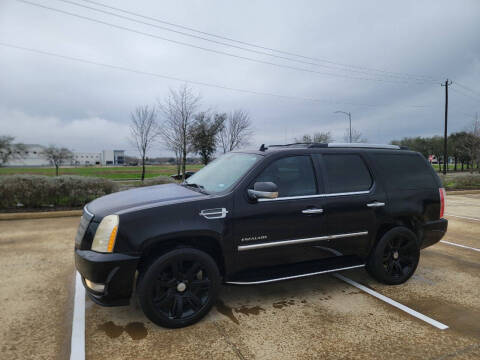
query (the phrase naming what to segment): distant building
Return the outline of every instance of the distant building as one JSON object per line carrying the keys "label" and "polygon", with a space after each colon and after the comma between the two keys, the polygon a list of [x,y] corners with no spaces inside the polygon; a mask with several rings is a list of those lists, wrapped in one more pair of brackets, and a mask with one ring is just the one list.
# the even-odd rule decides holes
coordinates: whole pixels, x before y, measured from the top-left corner
{"label": "distant building", "polygon": [[95,165],[100,165],[101,163],[101,153],[81,152],[74,152],[73,163],[72,165],[82,166]]}
{"label": "distant building", "polygon": [[101,164],[105,166],[110,165],[124,165],[125,163],[125,151],[123,150],[103,150],[101,154]]}
{"label": "distant building", "polygon": [[25,166],[49,166],[50,162],[44,158],[42,154],[45,148],[44,146],[36,144],[25,144],[25,151],[17,152],[4,166],[18,166],[16,167]]}
{"label": "distant building", "polygon": [[[73,156],[72,161],[63,165],[72,166],[84,166],[101,165],[105,166],[112,165],[124,165],[125,161],[125,150],[104,150],[101,152],[73,152]],[[25,151],[19,152],[5,164],[5,166],[18,167],[32,167],[51,166],[50,162],[42,154],[46,147],[38,144],[25,144]]]}

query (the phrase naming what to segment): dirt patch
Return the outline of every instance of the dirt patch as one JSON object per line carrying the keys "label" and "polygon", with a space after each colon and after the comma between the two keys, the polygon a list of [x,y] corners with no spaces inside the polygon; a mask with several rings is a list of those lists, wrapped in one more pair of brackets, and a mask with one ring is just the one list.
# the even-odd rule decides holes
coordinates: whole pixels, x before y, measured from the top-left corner
{"label": "dirt patch", "polygon": [[216,308],[218,312],[226,316],[227,317],[236,324],[239,325],[239,321],[238,320],[235,316],[233,312],[233,309],[225,304],[222,300],[218,299],[216,304]]}
{"label": "dirt patch", "polygon": [[132,340],[140,340],[145,338],[149,334],[145,326],[142,322],[133,322],[129,323],[125,326],[116,325],[113,321],[108,321],[98,326],[97,330],[105,332],[108,337],[112,339],[117,338],[121,336],[124,331],[130,336]]}
{"label": "dirt patch", "polygon": [[241,313],[248,316],[251,315],[259,315],[261,311],[262,312],[265,312],[265,309],[259,306],[248,307],[244,305],[243,306],[236,308],[235,309],[236,312]]}
{"label": "dirt patch", "polygon": [[272,306],[277,309],[282,309],[282,308],[290,306],[295,304],[295,300],[293,299],[289,300],[284,300],[277,302],[273,303]]}

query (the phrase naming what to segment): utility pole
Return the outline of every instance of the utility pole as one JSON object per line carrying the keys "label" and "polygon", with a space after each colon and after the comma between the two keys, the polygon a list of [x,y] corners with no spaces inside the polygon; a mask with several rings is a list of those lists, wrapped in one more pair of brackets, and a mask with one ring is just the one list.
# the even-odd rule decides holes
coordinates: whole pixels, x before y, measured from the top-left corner
{"label": "utility pole", "polygon": [[349,119],[349,143],[352,143],[352,127],[351,118],[351,114],[350,112],[340,111],[336,111],[333,113],[342,113],[348,115]]}
{"label": "utility pole", "polygon": [[447,79],[446,79],[445,83],[440,85],[445,87],[445,114],[444,135],[444,163],[443,174],[447,174],[448,160],[447,139],[447,135],[448,115],[448,87],[453,83]]}

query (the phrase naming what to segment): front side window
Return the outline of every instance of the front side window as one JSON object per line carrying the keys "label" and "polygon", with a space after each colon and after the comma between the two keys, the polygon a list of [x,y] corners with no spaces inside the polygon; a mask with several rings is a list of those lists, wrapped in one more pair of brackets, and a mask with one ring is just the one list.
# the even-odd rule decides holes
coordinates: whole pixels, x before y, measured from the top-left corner
{"label": "front side window", "polygon": [[261,155],[242,153],[227,153],[209,164],[190,177],[184,182],[188,185],[194,185],[199,187],[209,193],[219,193],[228,190],[244,176],[262,156]]}
{"label": "front side window", "polygon": [[314,172],[310,156],[289,156],[275,161],[266,168],[254,182],[273,182],[278,186],[279,197],[311,195],[316,194],[316,184]]}
{"label": "front side window", "polygon": [[359,155],[351,154],[327,154],[322,156],[324,160],[327,180],[326,187],[328,193],[340,193],[362,191],[369,190],[372,184],[372,179],[369,171],[361,157]]}

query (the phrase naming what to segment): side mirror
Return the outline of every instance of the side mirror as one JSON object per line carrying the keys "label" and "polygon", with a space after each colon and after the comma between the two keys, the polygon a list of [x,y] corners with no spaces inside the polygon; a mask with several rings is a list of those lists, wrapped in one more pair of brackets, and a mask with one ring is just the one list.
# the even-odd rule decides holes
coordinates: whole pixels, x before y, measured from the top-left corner
{"label": "side mirror", "polygon": [[249,198],[253,200],[262,199],[273,199],[278,197],[278,188],[276,184],[272,182],[256,182],[254,185],[254,189],[248,189],[248,194]]}

